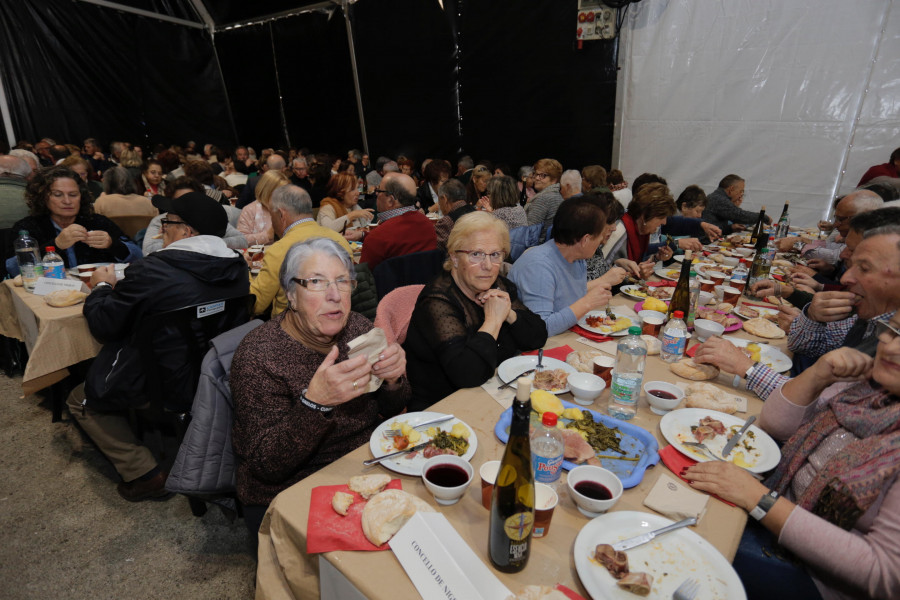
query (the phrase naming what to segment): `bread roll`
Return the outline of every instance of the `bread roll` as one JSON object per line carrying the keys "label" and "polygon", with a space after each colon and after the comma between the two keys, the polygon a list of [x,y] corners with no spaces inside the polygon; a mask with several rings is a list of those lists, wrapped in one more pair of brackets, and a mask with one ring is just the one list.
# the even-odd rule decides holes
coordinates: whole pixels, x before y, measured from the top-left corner
{"label": "bread roll", "polygon": [[364,535],[373,545],[380,546],[389,540],[417,511],[430,512],[436,512],[425,501],[404,491],[396,489],[389,489],[374,496],[367,503],[362,512],[362,526]]}
{"label": "bread roll", "polygon": [[363,498],[368,499],[381,491],[391,481],[391,476],[384,474],[371,474],[350,477],[349,486],[350,490],[360,494]]}
{"label": "bread roll", "polygon": [[784,337],[786,334],[778,325],[767,319],[763,318],[753,318],[744,322],[744,329],[750,333],[757,336],[769,339],[778,339]]}
{"label": "bread roll", "polygon": [[726,302],[721,302],[716,307],[716,311],[727,314],[731,313],[734,309],[734,305]]}
{"label": "bread roll", "polygon": [[674,363],[670,364],[670,370],[677,375],[684,378],[696,381],[703,381],[713,379],[719,376],[719,369],[713,365],[695,363],[692,359],[686,358]]}
{"label": "bread roll", "polygon": [[44,296],[44,301],[49,305],[55,307],[65,307],[74,305],[83,302],[87,294],[77,290],[57,290]]}
{"label": "bread roll", "polygon": [[339,492],[341,491],[335,493],[332,499],[332,506],[335,511],[336,512],[341,515],[346,516],[349,508],[354,502],[354,496],[345,492]]}
{"label": "bread roll", "polygon": [[651,355],[656,355],[660,354],[661,344],[660,340],[656,337],[649,335],[641,335],[641,339],[644,341],[647,346],[647,354],[653,356]]}
{"label": "bread roll", "polygon": [[738,409],[738,404],[734,397],[726,394],[714,385],[706,383],[692,383],[685,387],[685,406],[688,408],[699,408],[718,411],[733,415]]}
{"label": "bread roll", "polygon": [[13,285],[16,287],[23,287],[24,285],[23,280],[21,275],[17,275],[13,280]]}
{"label": "bread roll", "polygon": [[598,356],[607,356],[603,352],[596,350],[586,350],[582,351],[574,351],[568,354],[565,361],[580,372],[589,373],[593,374],[593,360]]}

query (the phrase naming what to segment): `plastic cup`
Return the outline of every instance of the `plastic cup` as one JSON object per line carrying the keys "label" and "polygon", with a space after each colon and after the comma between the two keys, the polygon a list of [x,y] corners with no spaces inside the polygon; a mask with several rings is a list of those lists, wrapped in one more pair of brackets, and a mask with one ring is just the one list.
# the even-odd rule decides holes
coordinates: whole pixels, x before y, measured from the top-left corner
{"label": "plastic cup", "polygon": [[604,380],[607,389],[611,384],[611,372],[615,365],[615,358],[606,356],[596,356],[593,361],[593,374]]}
{"label": "plastic cup", "polygon": [[706,274],[709,280],[713,280],[714,286],[722,285],[726,278],[726,274],[722,272],[707,272]]}
{"label": "plastic cup", "polygon": [[700,290],[707,292],[713,292],[715,285],[716,285],[714,281],[707,279],[700,279]]}
{"label": "plastic cup", "polygon": [[737,288],[730,286],[723,286],[723,302],[729,303],[733,305],[737,305],[741,295],[741,290]]}
{"label": "plastic cup", "polygon": [[549,532],[550,524],[554,510],[558,502],[558,494],[548,485],[541,483],[535,483],[535,510],[534,523],[532,537],[536,538],[545,537]]}
{"label": "plastic cup", "polygon": [[743,293],[746,285],[746,279],[743,280],[739,279],[731,279],[728,283],[729,286],[738,289],[740,293]]}
{"label": "plastic cup", "polygon": [[646,335],[650,335],[654,337],[658,337],[664,320],[657,317],[648,317],[644,319],[642,327],[642,334]]}
{"label": "plastic cup", "polygon": [[484,507],[490,510],[493,487],[502,461],[495,460],[484,462],[479,471],[481,479],[482,503]]}
{"label": "plastic cup", "polygon": [[717,285],[714,289],[717,303],[722,303],[724,295],[724,289],[726,286],[721,285]]}

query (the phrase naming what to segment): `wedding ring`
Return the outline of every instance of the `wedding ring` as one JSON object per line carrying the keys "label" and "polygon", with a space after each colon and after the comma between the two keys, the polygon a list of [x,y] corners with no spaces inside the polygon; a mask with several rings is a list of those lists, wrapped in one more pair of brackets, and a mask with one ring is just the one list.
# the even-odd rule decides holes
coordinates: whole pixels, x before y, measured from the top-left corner
{"label": "wedding ring", "polygon": [[354,380],[353,383],[353,389],[356,390],[358,389],[358,385],[356,380]]}

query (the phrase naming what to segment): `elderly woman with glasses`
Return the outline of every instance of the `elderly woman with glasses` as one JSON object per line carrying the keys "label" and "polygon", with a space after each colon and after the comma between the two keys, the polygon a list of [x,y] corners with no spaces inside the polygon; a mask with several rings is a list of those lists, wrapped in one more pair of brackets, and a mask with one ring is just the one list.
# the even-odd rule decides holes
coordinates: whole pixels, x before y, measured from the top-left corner
{"label": "elderly woman with glasses", "polygon": [[[345,249],[331,239],[316,238],[292,245],[283,260],[279,278],[288,300],[288,309],[246,335],[235,353],[230,376],[234,403],[233,444],[238,457],[237,494],[244,506],[249,529],[255,533],[268,504],[278,493],[366,442],[377,424],[402,410],[408,403],[410,388],[405,378],[406,354],[398,344],[390,344],[371,365],[365,355],[348,359],[349,342],[373,329],[372,322],[351,310],[351,293],[356,285],[354,266]],[[373,375],[383,381],[375,391],[369,391]]]}
{"label": "elderly woman with glasses", "polygon": [[541,318],[532,312],[519,300],[516,285],[499,275],[500,267],[510,248],[508,229],[503,222],[482,211],[461,216],[454,226],[447,241],[448,257],[444,264],[444,271],[427,285],[418,297],[405,342],[409,365],[408,371],[414,394],[409,410],[421,410],[459,389],[480,385],[489,379],[500,362],[525,351],[543,347],[547,338],[547,331]]}
{"label": "elderly woman with glasses", "polygon": [[[900,589],[900,482],[900,315],[895,314],[888,323],[877,324],[878,343],[874,358],[847,346],[825,354],[811,367],[779,387],[766,399],[758,425],[783,444],[780,463],[762,483],[734,464],[713,461],[692,466],[682,473],[695,489],[713,493],[747,511],[762,527],[747,528],[734,564],[752,598],[896,598]],[[771,551],[777,544],[799,560],[799,568],[777,559]]]}

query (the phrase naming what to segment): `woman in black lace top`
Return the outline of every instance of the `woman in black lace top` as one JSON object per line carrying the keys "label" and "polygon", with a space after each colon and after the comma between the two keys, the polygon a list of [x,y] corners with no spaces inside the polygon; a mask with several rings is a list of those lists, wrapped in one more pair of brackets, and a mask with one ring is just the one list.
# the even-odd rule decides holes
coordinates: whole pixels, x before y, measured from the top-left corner
{"label": "woman in black lace top", "polygon": [[404,346],[407,354],[407,374],[413,389],[413,399],[408,406],[410,411],[422,410],[461,388],[478,386],[490,378],[499,363],[524,351],[540,348],[546,343],[547,331],[543,320],[524,306],[518,298],[515,285],[499,275],[499,269],[510,248],[508,230],[504,223],[485,213],[478,212],[465,215],[456,222],[447,242],[448,258],[444,265],[445,271],[428,284],[418,298]]}

